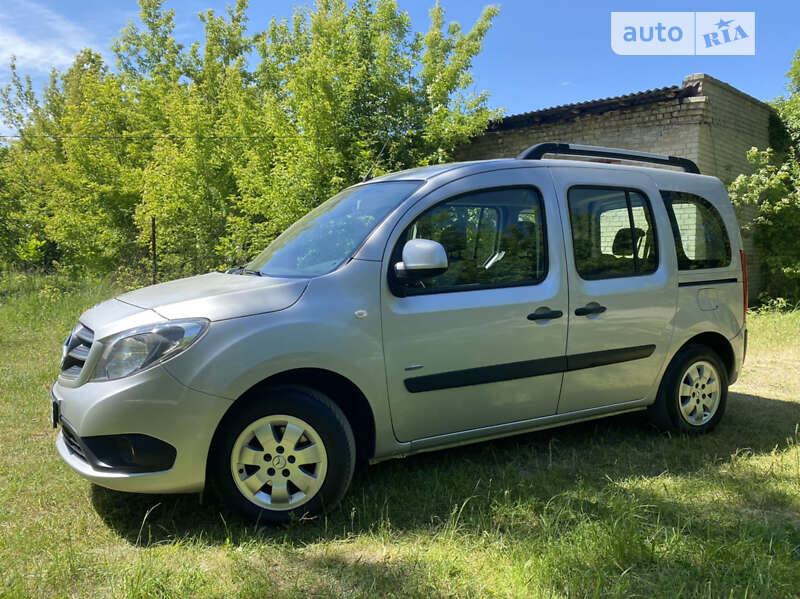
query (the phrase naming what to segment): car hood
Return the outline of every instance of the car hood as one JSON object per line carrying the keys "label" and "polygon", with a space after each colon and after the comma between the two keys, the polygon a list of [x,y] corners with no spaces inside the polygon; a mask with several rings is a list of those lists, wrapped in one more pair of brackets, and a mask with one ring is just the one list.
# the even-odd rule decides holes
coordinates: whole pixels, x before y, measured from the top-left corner
{"label": "car hood", "polygon": [[282,310],[292,305],[300,298],[308,283],[308,279],[279,278],[217,273],[185,278],[143,288],[120,295],[116,299],[132,306],[153,311],[167,319],[203,317],[213,321]]}

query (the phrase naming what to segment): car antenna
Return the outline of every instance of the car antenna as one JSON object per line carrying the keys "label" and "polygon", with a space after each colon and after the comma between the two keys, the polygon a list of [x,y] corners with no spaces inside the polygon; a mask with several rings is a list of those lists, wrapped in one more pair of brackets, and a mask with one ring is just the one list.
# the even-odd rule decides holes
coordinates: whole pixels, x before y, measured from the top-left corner
{"label": "car antenna", "polygon": [[378,161],[381,157],[388,143],[388,136],[381,149],[375,159],[373,163],[361,181],[364,182],[368,181],[372,178],[371,173]]}

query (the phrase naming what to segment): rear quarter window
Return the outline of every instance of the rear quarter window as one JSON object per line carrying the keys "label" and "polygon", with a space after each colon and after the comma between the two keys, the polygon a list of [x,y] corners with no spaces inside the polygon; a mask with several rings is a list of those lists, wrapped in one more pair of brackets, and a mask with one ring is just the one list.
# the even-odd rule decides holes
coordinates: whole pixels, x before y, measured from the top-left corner
{"label": "rear quarter window", "polygon": [[726,267],[731,264],[731,246],[729,236],[721,216],[716,208],[706,199],[698,195],[686,192],[662,191],[661,193],[670,221],[675,244],[679,270],[691,270]]}

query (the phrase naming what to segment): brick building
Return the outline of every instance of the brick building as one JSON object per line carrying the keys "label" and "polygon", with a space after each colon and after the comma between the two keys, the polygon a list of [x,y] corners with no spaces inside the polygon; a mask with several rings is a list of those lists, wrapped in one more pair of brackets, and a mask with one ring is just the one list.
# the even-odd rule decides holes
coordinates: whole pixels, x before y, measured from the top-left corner
{"label": "brick building", "polygon": [[[555,141],[623,148],[686,157],[696,162],[702,173],[717,176],[727,185],[738,175],[752,170],[745,153],[753,146],[763,149],[769,146],[771,109],[768,105],[706,74],[694,74],[686,77],[681,86],[673,86],[616,97],[565,105],[508,116],[492,124],[484,135],[476,138],[459,152],[458,159],[467,160],[515,156],[523,149],[538,142]],[[750,267],[750,298],[756,299],[761,286],[757,252],[750,237],[745,235],[744,241]],[[740,219],[747,219],[749,215],[740,213]]]}

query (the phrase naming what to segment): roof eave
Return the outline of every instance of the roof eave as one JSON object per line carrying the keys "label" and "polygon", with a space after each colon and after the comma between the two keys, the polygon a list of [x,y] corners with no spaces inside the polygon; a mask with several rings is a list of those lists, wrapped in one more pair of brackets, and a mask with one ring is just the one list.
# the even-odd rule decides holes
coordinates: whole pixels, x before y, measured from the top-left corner
{"label": "roof eave", "polygon": [[579,116],[591,114],[595,115],[611,111],[628,109],[637,106],[700,95],[699,81],[681,86],[674,86],[650,90],[616,97],[593,100],[585,102],[556,106],[535,111],[508,116],[493,122],[488,127],[488,131],[499,131],[534,125],[547,122],[575,118]]}

